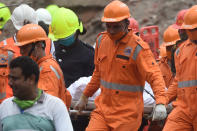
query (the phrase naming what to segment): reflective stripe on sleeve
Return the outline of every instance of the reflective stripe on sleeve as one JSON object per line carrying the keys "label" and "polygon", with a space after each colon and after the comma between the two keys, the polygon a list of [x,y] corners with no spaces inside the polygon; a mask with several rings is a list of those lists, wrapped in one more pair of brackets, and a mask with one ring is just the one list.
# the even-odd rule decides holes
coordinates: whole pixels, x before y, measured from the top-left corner
{"label": "reflective stripe on sleeve", "polygon": [[178,82],[178,88],[190,87],[197,86],[197,80],[191,80],[189,81],[184,81]]}
{"label": "reflective stripe on sleeve", "polygon": [[179,47],[176,51],[176,52],[177,57],[180,51],[180,48]]}
{"label": "reflective stripe on sleeve", "polygon": [[50,65],[50,67],[52,70],[56,75],[59,80],[60,78],[60,76],[57,71],[54,67]]}
{"label": "reflective stripe on sleeve", "polygon": [[103,35],[101,34],[98,38],[98,48],[99,48],[101,41]]}
{"label": "reflective stripe on sleeve", "polygon": [[44,67],[40,67],[39,71],[40,69],[40,73],[41,72],[43,68]]}
{"label": "reflective stripe on sleeve", "polygon": [[8,51],[8,65],[10,63],[13,58],[14,54],[12,51]]}
{"label": "reflective stripe on sleeve", "polygon": [[134,60],[136,60],[139,53],[142,49],[143,48],[139,45],[137,45],[134,52],[133,57]]}
{"label": "reflective stripe on sleeve", "polygon": [[5,47],[7,45],[7,41],[5,40],[3,42]]}
{"label": "reflective stripe on sleeve", "polygon": [[101,85],[105,87],[105,88],[118,90],[122,91],[137,92],[143,92],[144,87],[143,86],[133,85],[120,84],[114,83],[110,83],[103,80],[99,81],[101,82]]}

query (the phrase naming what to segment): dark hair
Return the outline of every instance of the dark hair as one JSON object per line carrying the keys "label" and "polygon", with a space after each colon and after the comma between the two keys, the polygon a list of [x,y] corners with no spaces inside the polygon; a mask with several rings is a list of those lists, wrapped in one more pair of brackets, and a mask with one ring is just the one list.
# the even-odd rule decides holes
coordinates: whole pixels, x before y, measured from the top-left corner
{"label": "dark hair", "polygon": [[47,36],[48,36],[49,32],[49,25],[44,23],[43,21],[39,21],[38,24],[39,25],[43,28]]}
{"label": "dark hair", "polygon": [[19,67],[22,71],[23,76],[24,74],[25,79],[29,78],[32,74],[35,75],[35,82],[37,83],[39,79],[39,68],[36,62],[33,61],[30,57],[26,56],[20,56],[16,58],[11,61],[10,64],[9,68],[11,69]]}

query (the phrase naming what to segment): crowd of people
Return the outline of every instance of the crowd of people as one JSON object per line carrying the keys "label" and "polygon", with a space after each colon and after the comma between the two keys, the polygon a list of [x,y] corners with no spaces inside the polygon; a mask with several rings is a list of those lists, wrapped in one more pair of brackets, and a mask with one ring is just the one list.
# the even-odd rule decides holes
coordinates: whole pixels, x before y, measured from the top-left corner
{"label": "crowd of people", "polygon": [[[97,36],[94,47],[80,40],[80,35],[84,35],[87,31],[82,22],[73,10],[55,5],[50,5],[45,8],[40,8],[36,10],[26,4],[22,4],[16,7],[11,14],[9,7],[0,2],[0,31],[4,32],[4,27],[10,19],[15,27],[15,35],[0,42],[0,131],[24,131],[28,130],[45,131],[122,131],[197,131],[197,88],[197,70],[196,66],[197,48],[197,6],[195,5],[188,9],[180,10],[176,17],[176,22],[168,27],[163,34],[163,42],[159,48],[159,54],[157,58],[153,55],[149,43],[144,40],[140,31],[138,22],[131,16],[129,7],[124,3],[118,0],[113,0],[105,7],[101,20],[106,26],[106,31],[102,32]],[[95,107],[91,112],[86,123],[82,127],[79,123],[85,122],[79,119],[77,124],[71,118],[71,114],[70,109],[77,110],[80,116],[86,109],[89,98],[93,98]],[[144,117],[145,93],[153,100],[153,109],[148,117]],[[85,83],[83,88],[77,96],[75,105],[72,105],[72,96],[74,99],[72,88],[80,83]],[[167,111],[168,104],[173,106],[172,112]]]}

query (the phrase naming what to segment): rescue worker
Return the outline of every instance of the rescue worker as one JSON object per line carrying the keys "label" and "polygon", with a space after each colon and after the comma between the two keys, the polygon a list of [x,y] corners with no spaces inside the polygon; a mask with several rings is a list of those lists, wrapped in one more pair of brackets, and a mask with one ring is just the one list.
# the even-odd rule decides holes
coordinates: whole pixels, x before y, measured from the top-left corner
{"label": "rescue worker", "polygon": [[[196,103],[197,97],[197,86],[196,81],[197,77],[196,70],[196,65],[195,58],[196,60],[197,34],[197,8],[193,7],[186,12],[186,13],[184,17],[184,22],[181,28],[186,30],[186,32],[188,36],[188,40],[183,43],[176,51],[177,58],[176,58],[178,66],[176,64],[176,81],[175,79],[172,85],[176,89],[177,97],[176,101],[174,102],[173,103],[174,108],[168,117],[165,125],[163,130],[166,131],[196,131],[197,129],[197,107]],[[168,98],[169,102],[172,98]]]}
{"label": "rescue worker", "polygon": [[37,88],[39,87],[38,83],[39,77],[39,67],[30,57],[21,56],[11,61],[10,65],[9,80],[9,84],[13,90],[14,96],[5,100],[0,106],[0,131],[12,131],[16,130],[21,131],[35,130],[40,131],[73,131],[72,125],[70,119],[69,114],[64,103],[58,98],[50,95]]}
{"label": "rescue worker", "polygon": [[4,27],[7,22],[10,18],[11,14],[9,9],[8,6],[7,8],[5,4],[1,3],[0,4],[0,34],[1,36]]}
{"label": "rescue worker", "polygon": [[[0,75],[0,103],[6,98],[13,96],[12,91],[8,84],[8,67],[9,63],[14,57],[14,46],[12,45],[8,45],[6,40],[5,40],[1,42],[0,43]],[[8,21],[10,18],[11,14],[9,9],[5,4],[1,3],[0,4],[0,32],[3,31],[5,25]],[[1,36],[1,32],[0,34]]]}
{"label": "rescue worker", "polygon": [[56,61],[52,57],[52,55],[46,55],[45,53],[45,49],[46,45],[45,40],[48,39],[48,38],[45,32],[39,25],[33,24],[27,24],[18,32],[16,36],[17,40],[16,46],[20,47],[20,52],[22,56],[28,56],[32,58],[39,65],[40,71],[40,76],[38,84],[38,87],[47,93],[60,98],[61,99],[62,99],[69,109],[71,102],[71,96],[69,92],[66,89],[63,76],[61,69]]}
{"label": "rescue worker", "polygon": [[89,97],[93,95],[98,88],[101,88],[101,94],[95,99],[95,103],[96,109],[92,112],[90,121],[86,131],[137,131],[140,126],[143,114],[144,107],[142,94],[145,82],[146,80],[150,83],[153,90],[155,94],[156,102],[156,106],[153,113],[153,120],[160,120],[165,118],[167,114],[166,113],[165,102],[166,104],[165,89],[164,91],[165,85],[160,70],[147,43],[143,42],[141,38],[135,35],[130,31],[128,30],[130,13],[128,6],[120,1],[114,0],[105,7],[104,11],[104,15],[101,21],[106,23],[107,31],[102,33],[98,35],[97,40],[95,51],[95,69],[91,80],[84,91],[80,99],[75,106],[75,109],[81,111],[85,108]]}
{"label": "rescue worker", "polygon": [[[179,46],[180,48],[182,44],[186,41],[187,41],[188,37],[185,29],[182,29],[181,26],[182,25],[184,20],[184,16],[188,10],[189,9],[185,9],[180,11],[179,12],[176,19],[176,23],[172,25],[172,27],[178,29],[178,33],[179,33],[180,40],[176,41],[176,45],[175,45],[176,47],[172,49],[172,61],[174,61],[174,63],[172,62],[171,66],[174,72],[176,73],[176,69],[178,68],[179,64],[177,60],[176,61],[177,57],[176,49],[178,53],[179,51]],[[172,82],[172,83],[169,87],[166,94],[167,94],[168,100],[169,100],[168,103],[170,103],[176,99],[177,95],[177,91],[176,82]],[[174,80],[176,81],[176,77]],[[172,104],[173,106],[173,103]]]}
{"label": "rescue worker", "polygon": [[[13,96],[12,89],[9,87],[8,82],[8,64],[11,59],[15,57],[20,56],[20,51],[18,47],[16,46],[15,45],[16,40],[15,35],[11,37],[6,39],[1,42],[0,43],[0,47],[3,48],[3,49],[0,54],[5,54],[0,56],[2,56],[1,60],[6,60],[6,62],[4,61],[3,65],[6,66],[1,69],[2,75],[3,78],[1,79],[3,83],[0,83],[6,86],[6,98]],[[12,14],[11,19],[15,28],[16,28],[15,32],[21,28],[24,24],[29,23],[36,23],[37,25],[36,16],[34,9],[25,4],[23,4],[15,8]],[[7,50],[7,51],[5,50],[6,48]],[[3,88],[2,89],[5,91]]]}
{"label": "rescue worker", "polygon": [[79,39],[79,35],[81,35],[85,34],[86,30],[84,28],[82,23],[77,16],[72,10],[64,8],[59,8],[55,13],[52,20],[52,25],[51,25],[56,41],[54,41],[55,49],[54,55],[62,70],[64,74],[64,79],[67,87],[68,87],[77,80],[81,77],[87,77],[92,75],[94,68],[94,48],[89,45],[85,43]]}
{"label": "rescue worker", "polygon": [[9,97],[13,96],[12,91],[13,90],[9,87],[8,82],[8,66],[10,62],[14,57],[14,52],[11,48],[5,47],[0,45],[0,104],[5,98],[9,98]]}
{"label": "rescue worker", "polygon": [[166,87],[168,88],[172,82],[176,72],[175,73],[175,69],[172,69],[172,66],[171,66],[174,61],[172,61],[172,49],[175,48],[176,48],[176,41],[180,39],[179,36],[177,28],[176,30],[171,24],[164,32],[163,37],[164,43],[162,45],[165,47],[161,47],[165,50],[162,52],[161,50],[161,53],[165,52],[167,54],[162,54],[162,57],[160,58],[159,65],[160,68],[165,82]]}
{"label": "rescue worker", "polygon": [[185,41],[189,38],[188,37],[186,31],[183,29],[181,29],[181,26],[183,23],[184,16],[188,9],[184,9],[180,11],[179,11],[177,15],[176,22],[176,23],[172,25],[172,27],[178,29],[178,31],[180,39],[176,41],[176,45],[175,45],[176,47],[172,49],[172,61],[175,63],[172,63],[172,68],[171,68],[173,72],[176,72],[175,64],[176,60],[173,59],[176,58],[175,53],[176,49]]}
{"label": "rescue worker", "polygon": [[[40,8],[36,10],[37,20],[38,18],[38,23],[45,31],[48,37],[49,37],[49,27],[50,27],[52,19],[51,15],[47,10],[43,8]],[[46,46],[45,51],[47,56],[48,55],[54,52],[55,48],[54,50],[54,45],[53,41],[49,38],[46,40]]]}

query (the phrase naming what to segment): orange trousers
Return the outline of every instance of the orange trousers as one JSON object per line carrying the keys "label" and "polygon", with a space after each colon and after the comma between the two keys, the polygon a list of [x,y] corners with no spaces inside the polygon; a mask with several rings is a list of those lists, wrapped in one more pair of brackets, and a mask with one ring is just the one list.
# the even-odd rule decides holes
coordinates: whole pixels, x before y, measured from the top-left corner
{"label": "orange trousers", "polygon": [[175,107],[172,111],[168,117],[165,125],[163,131],[197,131],[197,113],[196,115],[192,115],[188,112],[187,112],[183,109],[179,107]]}
{"label": "orange trousers", "polygon": [[120,121],[114,121],[113,119],[109,120],[106,120],[102,114],[101,113],[94,110],[91,114],[91,118],[87,128],[86,127],[86,131],[138,131],[139,127],[140,127],[139,123],[135,122],[127,123],[120,123]]}

